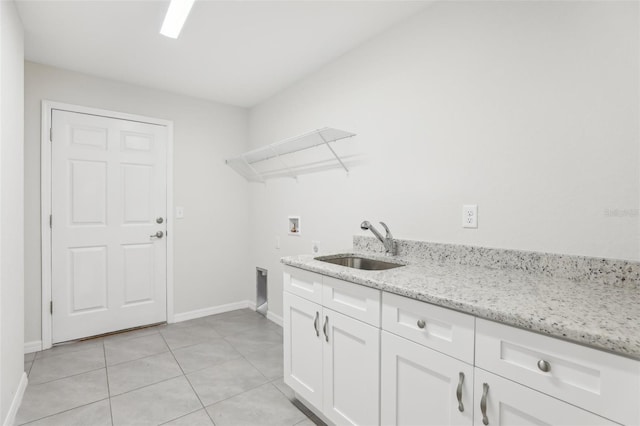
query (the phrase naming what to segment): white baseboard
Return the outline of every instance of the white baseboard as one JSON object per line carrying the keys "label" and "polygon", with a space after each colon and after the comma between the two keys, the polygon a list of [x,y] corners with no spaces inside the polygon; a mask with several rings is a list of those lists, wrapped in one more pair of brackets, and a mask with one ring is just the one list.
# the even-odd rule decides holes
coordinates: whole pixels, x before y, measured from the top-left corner
{"label": "white baseboard", "polygon": [[283,327],[283,319],[282,317],[277,315],[271,311],[268,311],[266,316],[267,318],[281,327]]}
{"label": "white baseboard", "polygon": [[40,351],[42,350],[42,341],[33,341],[29,342],[25,342],[24,345],[24,352],[25,354]]}
{"label": "white baseboard", "polygon": [[[241,309],[247,309],[256,310],[256,302],[246,300],[244,301],[236,302],[228,304],[205,308],[181,313],[174,314],[174,321],[175,323],[199,318],[207,316],[231,311]],[[282,327],[283,323],[283,318],[268,310],[266,318]],[[25,354],[27,349],[27,345],[33,345],[34,349],[36,343],[40,345],[42,342],[30,342],[25,345]],[[33,352],[37,350],[41,350],[39,346],[38,349],[31,350],[30,352]]]}
{"label": "white baseboard", "polygon": [[253,303],[253,308],[251,302],[247,301],[241,301],[228,304],[210,307],[186,312],[182,313],[178,313],[174,314],[174,322],[180,322],[199,318],[207,316],[231,311],[241,309],[251,308],[255,310],[255,303]]}
{"label": "white baseboard", "polygon": [[16,416],[19,408],[22,402],[23,398],[28,382],[27,373],[23,372],[21,379],[13,399],[9,408],[9,410],[5,419],[3,425],[8,426],[14,426]]}

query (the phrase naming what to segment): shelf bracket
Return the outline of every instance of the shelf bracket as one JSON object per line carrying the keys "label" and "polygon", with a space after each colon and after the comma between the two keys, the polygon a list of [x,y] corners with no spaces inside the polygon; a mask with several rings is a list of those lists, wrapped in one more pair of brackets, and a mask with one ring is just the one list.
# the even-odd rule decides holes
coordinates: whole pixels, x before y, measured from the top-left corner
{"label": "shelf bracket", "polygon": [[327,141],[320,131],[318,134],[328,148],[342,167],[343,167],[347,174],[349,174],[349,170],[334,150],[330,145],[329,141]]}

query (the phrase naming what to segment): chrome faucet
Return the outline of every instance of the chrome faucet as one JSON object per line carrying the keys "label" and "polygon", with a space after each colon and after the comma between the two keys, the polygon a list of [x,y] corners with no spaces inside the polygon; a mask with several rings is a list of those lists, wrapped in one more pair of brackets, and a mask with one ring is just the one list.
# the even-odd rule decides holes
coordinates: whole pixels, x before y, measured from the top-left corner
{"label": "chrome faucet", "polygon": [[384,222],[380,222],[386,232],[386,236],[384,238],[378,231],[371,223],[367,221],[363,221],[360,226],[362,230],[370,230],[383,244],[385,248],[385,254],[388,256],[392,256],[396,254],[396,244],[390,231],[388,227]]}

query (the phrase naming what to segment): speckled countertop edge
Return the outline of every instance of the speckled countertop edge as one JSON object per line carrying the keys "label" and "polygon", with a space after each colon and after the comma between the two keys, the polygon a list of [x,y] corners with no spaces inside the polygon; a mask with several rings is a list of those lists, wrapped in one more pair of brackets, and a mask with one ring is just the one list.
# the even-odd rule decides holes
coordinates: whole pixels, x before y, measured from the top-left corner
{"label": "speckled countertop edge", "polygon": [[511,270],[455,264],[442,264],[404,257],[390,258],[369,253],[352,251],[348,253],[404,264],[403,267],[380,271],[369,271],[354,269],[316,260],[312,255],[291,256],[280,259],[284,264],[456,310],[476,316],[544,334],[640,360],[640,322],[637,315],[640,308],[640,295],[636,286],[607,286],[589,281],[584,282]]}

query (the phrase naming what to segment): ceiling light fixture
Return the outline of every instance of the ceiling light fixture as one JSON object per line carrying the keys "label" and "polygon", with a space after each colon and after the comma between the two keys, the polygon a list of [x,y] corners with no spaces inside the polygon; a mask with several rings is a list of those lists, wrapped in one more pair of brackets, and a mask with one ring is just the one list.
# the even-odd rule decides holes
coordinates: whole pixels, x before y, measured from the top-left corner
{"label": "ceiling light fixture", "polygon": [[196,0],[171,0],[171,1],[160,32],[164,36],[177,39],[195,1]]}

